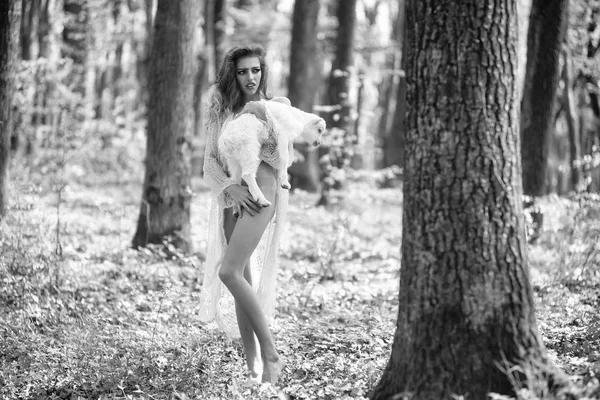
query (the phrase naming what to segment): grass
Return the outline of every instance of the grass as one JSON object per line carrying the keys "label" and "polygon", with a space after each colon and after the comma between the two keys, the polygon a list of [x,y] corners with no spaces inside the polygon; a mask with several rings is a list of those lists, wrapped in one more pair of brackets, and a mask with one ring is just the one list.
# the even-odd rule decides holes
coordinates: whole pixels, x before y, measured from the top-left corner
{"label": "grass", "polygon": [[[56,187],[15,180],[11,190],[13,209],[0,225],[0,399],[283,399],[362,399],[374,387],[389,357],[396,316],[401,228],[401,194],[399,188],[368,191],[364,183],[352,183],[343,202],[330,209],[312,207],[319,195],[300,192],[291,195],[290,220],[291,237],[283,246],[274,334],[287,363],[280,393],[269,386],[251,385],[247,379],[241,345],[197,321],[209,198],[202,180],[193,182],[196,193],[192,207],[194,254],[187,256],[155,245],[138,252],[129,248],[139,209],[140,184],[133,181],[99,187],[72,183],[62,189],[60,207]],[[539,327],[552,357],[578,383],[570,390],[580,399],[594,395],[600,368],[600,289],[598,236],[600,200],[589,196],[574,198],[549,197],[539,200],[546,219],[539,240],[529,248]]]}

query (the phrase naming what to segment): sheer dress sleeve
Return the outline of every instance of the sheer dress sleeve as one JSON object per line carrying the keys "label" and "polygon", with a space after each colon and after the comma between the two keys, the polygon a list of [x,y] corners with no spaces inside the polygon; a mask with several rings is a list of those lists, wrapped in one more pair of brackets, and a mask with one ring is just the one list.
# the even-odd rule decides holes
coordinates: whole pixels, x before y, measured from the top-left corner
{"label": "sheer dress sleeve", "polygon": [[[283,128],[272,116],[270,112],[266,108],[266,125],[269,132],[269,140],[261,147],[260,159],[275,169],[280,169],[280,158],[277,146],[277,139],[279,135],[283,134]],[[290,159],[294,154],[290,153]],[[271,101],[279,101],[275,99]]]}
{"label": "sheer dress sleeve", "polygon": [[221,121],[214,121],[209,124],[207,128],[207,137],[206,142],[204,164],[203,168],[204,172],[204,178],[215,195],[219,195],[223,194],[224,196],[226,206],[231,206],[233,203],[231,198],[227,192],[223,190],[236,182],[229,177],[222,163],[219,159],[218,146],[218,137],[222,125]]}

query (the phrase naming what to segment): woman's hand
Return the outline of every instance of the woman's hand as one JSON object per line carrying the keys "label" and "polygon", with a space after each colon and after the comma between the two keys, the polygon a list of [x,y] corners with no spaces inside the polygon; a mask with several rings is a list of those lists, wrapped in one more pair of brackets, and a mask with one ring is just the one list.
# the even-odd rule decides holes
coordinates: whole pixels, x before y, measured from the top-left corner
{"label": "woman's hand", "polygon": [[234,202],[233,212],[235,216],[239,216],[241,218],[245,210],[247,212],[252,216],[253,216],[260,211],[261,207],[258,203],[254,201],[252,196],[249,191],[248,188],[239,184],[233,184],[224,189],[232,198]]}
{"label": "woman's hand", "polygon": [[259,101],[249,101],[238,115],[247,114],[253,114],[257,118],[263,122],[267,122],[266,111],[265,105]]}

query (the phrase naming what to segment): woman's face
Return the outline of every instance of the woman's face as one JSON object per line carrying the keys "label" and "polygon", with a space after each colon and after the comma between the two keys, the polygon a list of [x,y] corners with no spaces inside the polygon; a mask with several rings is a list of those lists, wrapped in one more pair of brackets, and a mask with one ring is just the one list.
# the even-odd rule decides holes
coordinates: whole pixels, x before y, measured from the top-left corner
{"label": "woman's face", "polygon": [[236,67],[236,78],[238,86],[246,101],[254,100],[258,100],[260,97],[258,90],[261,79],[262,73],[259,59],[255,56],[249,56],[238,59]]}

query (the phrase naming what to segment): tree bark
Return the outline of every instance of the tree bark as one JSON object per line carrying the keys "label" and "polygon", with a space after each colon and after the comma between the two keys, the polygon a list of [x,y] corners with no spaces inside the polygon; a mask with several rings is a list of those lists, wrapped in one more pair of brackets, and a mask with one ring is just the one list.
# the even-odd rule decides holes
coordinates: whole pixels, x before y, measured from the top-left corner
{"label": "tree bark", "polygon": [[20,0],[5,0],[0,3],[0,219],[6,215],[8,204],[8,191],[10,151],[10,140],[13,128],[12,111],[12,101],[15,88],[15,63],[17,55],[17,47],[20,23],[19,21],[21,9],[21,4]]}
{"label": "tree bark", "polygon": [[[318,18],[320,7],[319,0],[295,0],[292,21],[292,26],[290,60],[290,72],[288,82],[288,96],[292,105],[307,112],[313,112],[314,101],[320,79],[320,73],[317,46]],[[318,162],[318,151],[304,146],[295,146],[304,155],[304,161],[293,166],[290,170],[291,175],[301,176],[306,179],[292,179],[295,184],[294,188],[299,188],[313,192],[320,190],[320,172]]]}
{"label": "tree bark", "polygon": [[523,172],[523,188],[525,195],[540,196],[545,194],[549,138],[554,128],[554,109],[556,102],[556,92],[560,76],[559,59],[566,29],[568,5],[568,0],[533,0],[528,31],[527,54],[527,61],[521,109],[521,145]]}
{"label": "tree bark", "polygon": [[195,0],[158,0],[155,21],[154,34],[149,75],[149,90],[146,171],[137,230],[133,239],[133,247],[144,246],[149,243],[161,243],[166,237],[171,236],[175,245],[187,253],[192,250],[190,229],[191,177],[191,142],[193,126],[193,100],[194,80],[197,64],[194,54],[194,39],[197,10]]}
{"label": "tree bark", "polygon": [[411,393],[411,399],[451,399],[453,395],[474,399],[486,399],[489,392],[514,395],[509,377],[498,367],[529,361],[545,361],[545,351],[537,331],[532,290],[529,281],[522,204],[521,170],[519,154],[516,45],[517,17],[515,0],[440,2],[432,0],[407,0],[407,101],[409,105],[407,119],[402,248],[398,318],[390,360],[371,399],[389,399],[400,393]]}

